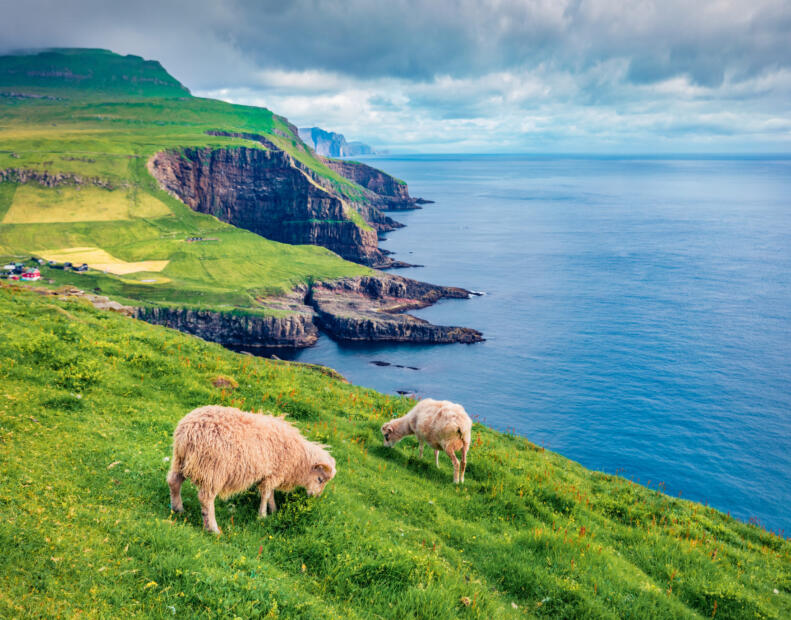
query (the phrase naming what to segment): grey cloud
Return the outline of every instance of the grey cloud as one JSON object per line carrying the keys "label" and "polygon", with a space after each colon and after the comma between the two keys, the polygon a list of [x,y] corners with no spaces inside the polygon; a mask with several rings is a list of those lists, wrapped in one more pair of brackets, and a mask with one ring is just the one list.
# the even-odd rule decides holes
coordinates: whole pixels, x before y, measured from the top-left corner
{"label": "grey cloud", "polygon": [[[791,4],[786,0],[387,0],[137,0],[134,4],[101,0],[0,0],[0,49],[60,46],[103,47],[156,59],[194,91],[267,106],[301,124],[322,124],[347,133],[349,138],[379,137],[394,144],[471,145],[466,120],[478,120],[481,144],[499,143],[511,148],[571,143],[578,138],[627,143],[635,136],[665,140],[675,137],[704,135],[736,140],[748,124],[768,140],[782,133],[776,120],[791,116]],[[726,109],[732,116],[716,117]]]}
{"label": "grey cloud", "polygon": [[218,0],[112,2],[93,0],[28,0],[23,3],[4,0],[0,32],[4,47],[59,44],[139,47],[175,57],[179,51],[204,67],[178,63],[198,88],[220,87],[229,75],[249,80],[250,72],[238,68],[321,69],[365,79],[391,77],[425,81],[438,74],[469,76],[550,62],[559,69],[575,70],[614,58],[626,58],[632,62],[627,78],[641,84],[679,75],[688,75],[694,82],[709,86],[720,84],[728,72],[742,79],[791,63],[787,50],[791,23],[791,4],[784,0],[701,2],[658,0],[638,2],[591,0],[542,1],[538,0],[346,0],[340,3],[323,0]]}

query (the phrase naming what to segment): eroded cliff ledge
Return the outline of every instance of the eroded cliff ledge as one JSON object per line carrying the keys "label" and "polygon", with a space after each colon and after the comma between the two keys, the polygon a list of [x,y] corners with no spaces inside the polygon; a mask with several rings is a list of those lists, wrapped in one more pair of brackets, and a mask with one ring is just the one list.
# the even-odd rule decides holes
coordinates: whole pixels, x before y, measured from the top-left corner
{"label": "eroded cliff ledge", "polygon": [[403,225],[383,213],[381,209],[403,209],[418,208],[419,199],[410,198],[406,185],[387,174],[364,164],[322,159],[327,166],[358,184],[360,196],[354,203],[340,194],[332,181],[318,174],[279,148],[264,135],[209,130],[210,135],[241,138],[259,143],[267,149],[242,147],[224,148],[188,148],[157,153],[148,161],[148,169],[162,187],[197,211],[214,215],[222,220],[274,240],[294,244],[312,244],[324,246],[346,259],[379,268],[408,265],[393,260],[378,248],[378,233],[391,231]]}
{"label": "eroded cliff ledge", "polygon": [[419,205],[428,202],[422,199],[410,197],[406,183],[382,171],[360,162],[323,158],[322,160],[328,167],[346,178],[355,182],[367,191],[366,196],[373,205],[379,209],[386,210],[399,210],[420,209]]}
{"label": "eroded cliff ledge", "polygon": [[382,341],[424,343],[471,343],[484,341],[483,335],[474,329],[452,326],[437,326],[403,312],[427,306],[442,298],[468,298],[472,293],[463,289],[429,284],[397,276],[383,274],[378,276],[364,276],[316,283],[311,289],[309,302],[317,312],[316,321],[319,326],[337,339],[353,341]]}
{"label": "eroded cliff ledge", "polygon": [[284,151],[242,147],[213,149],[206,147],[156,153],[148,162],[148,169],[163,187],[196,211],[211,214],[231,224],[283,243],[323,245],[346,259],[372,266],[387,266],[393,261],[379,251],[376,229],[359,226],[351,220],[343,200],[319,185],[303,171],[296,167],[292,158]]}
{"label": "eroded cliff ledge", "polygon": [[176,329],[224,345],[242,347],[278,347],[301,348],[313,345],[319,337],[319,328],[338,340],[407,342],[428,344],[471,343],[483,341],[482,333],[469,328],[452,326],[439,326],[403,313],[408,310],[424,307],[444,298],[468,298],[471,293],[461,288],[438,286],[387,274],[316,282],[310,288],[301,287],[284,296],[259,300],[261,307],[273,310],[276,315],[272,316],[182,308],[148,307],[135,309],[137,318]]}
{"label": "eroded cliff ledge", "polygon": [[311,346],[318,338],[318,331],[313,319],[313,314],[293,313],[283,316],[263,316],[181,308],[155,307],[137,308],[136,317],[154,324],[166,326],[214,342],[228,346],[251,347],[292,347],[299,348]]}

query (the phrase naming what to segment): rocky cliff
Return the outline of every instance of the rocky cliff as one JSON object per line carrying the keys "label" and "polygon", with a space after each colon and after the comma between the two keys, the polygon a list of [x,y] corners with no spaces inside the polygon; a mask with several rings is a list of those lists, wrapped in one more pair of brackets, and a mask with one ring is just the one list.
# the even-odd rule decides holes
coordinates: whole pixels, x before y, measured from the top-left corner
{"label": "rocky cliff", "polygon": [[150,323],[167,326],[223,345],[245,347],[306,347],[315,343],[318,338],[318,331],[311,314],[295,313],[284,316],[239,315],[228,313],[180,308],[155,307],[137,308],[137,317]]}
{"label": "rocky cliff", "polygon": [[387,210],[405,210],[421,208],[418,205],[428,201],[410,197],[406,183],[382,171],[365,164],[357,162],[324,158],[323,163],[339,174],[355,182],[367,191],[367,197],[377,208]]}
{"label": "rocky cliff", "polygon": [[278,311],[278,316],[245,315],[183,308],[152,307],[138,308],[135,316],[145,321],[174,328],[221,344],[242,347],[308,347],[316,342],[320,328],[339,340],[428,343],[471,343],[483,341],[482,333],[469,328],[436,325],[403,313],[407,310],[424,307],[444,298],[467,298],[471,293],[461,288],[438,286],[387,274],[314,283],[310,288],[300,288],[285,296],[260,300],[262,305]]}
{"label": "rocky cliff", "polygon": [[374,153],[373,149],[369,146],[360,142],[347,142],[344,135],[334,132],[330,132],[317,127],[299,128],[298,133],[300,138],[320,155],[331,157],[346,157],[359,155],[372,154]]}
{"label": "rocky cliff", "polygon": [[156,153],[148,162],[148,169],[163,187],[196,211],[212,214],[224,221],[277,241],[293,244],[313,244],[327,247],[346,259],[377,267],[388,267],[393,261],[378,250],[377,231],[373,228],[363,228],[350,219],[349,206],[338,196],[320,185],[295,163],[292,157],[282,150],[239,147],[214,149],[206,147]]}
{"label": "rocky cliff", "polygon": [[317,283],[310,291],[309,302],[317,312],[316,321],[319,326],[337,339],[355,341],[384,341],[426,343],[471,343],[483,341],[482,333],[469,328],[450,326],[438,326],[402,312],[427,306],[442,298],[469,298],[470,292],[463,289],[433,285],[397,276],[384,275],[349,278]]}

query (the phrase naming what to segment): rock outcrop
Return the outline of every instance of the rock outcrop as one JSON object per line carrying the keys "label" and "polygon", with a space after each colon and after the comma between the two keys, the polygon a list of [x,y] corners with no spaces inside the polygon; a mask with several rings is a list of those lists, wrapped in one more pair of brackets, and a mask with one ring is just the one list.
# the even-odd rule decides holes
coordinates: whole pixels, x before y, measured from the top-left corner
{"label": "rock outcrop", "polygon": [[482,333],[469,328],[450,326],[438,326],[402,312],[427,306],[442,298],[469,298],[470,292],[459,288],[438,286],[396,276],[383,275],[341,279],[314,284],[308,300],[316,311],[316,320],[318,325],[337,339],[352,341],[382,341],[424,343],[471,343],[483,341]]}
{"label": "rock outcrop", "polygon": [[196,211],[211,214],[226,222],[280,242],[295,244],[314,244],[326,247],[348,260],[376,267],[388,267],[393,261],[379,251],[377,232],[374,228],[358,226],[351,218],[348,210],[352,208],[340,197],[320,185],[295,163],[292,157],[284,151],[274,148],[267,150],[243,147],[211,149],[207,147],[159,152],[148,161],[149,170],[162,186]]}
{"label": "rock outcrop", "polygon": [[0,169],[0,182],[25,183],[35,183],[47,187],[55,187],[67,185],[93,185],[108,190],[113,190],[127,185],[116,185],[105,179],[94,177],[85,177],[71,173],[60,172],[56,173],[52,173],[24,168],[7,168],[5,169]]}
{"label": "rock outcrop", "polygon": [[262,306],[273,309],[277,316],[221,312],[183,308],[153,307],[137,308],[136,317],[148,322],[166,326],[232,347],[289,347],[300,348],[310,346],[316,342],[320,328],[338,340],[407,342],[433,344],[481,342],[484,338],[480,332],[465,327],[438,326],[404,313],[408,310],[424,307],[444,298],[467,298],[471,293],[461,288],[438,286],[386,274],[313,283],[310,289],[300,288],[285,296],[259,300]]}
{"label": "rock outcrop", "polygon": [[167,326],[201,338],[228,346],[249,347],[307,347],[315,343],[318,338],[318,331],[311,314],[293,313],[283,316],[264,316],[248,314],[240,314],[183,308],[153,307],[137,308],[137,317],[150,323]]}
{"label": "rock outcrop", "polygon": [[300,138],[320,155],[332,157],[344,157],[360,155],[373,154],[373,149],[369,146],[360,142],[347,142],[344,135],[334,132],[330,132],[317,127],[299,128],[298,133]]}
{"label": "rock outcrop", "polygon": [[366,196],[378,209],[387,210],[406,210],[422,208],[418,205],[427,202],[420,199],[410,197],[406,183],[386,173],[371,166],[358,162],[323,158],[323,162],[331,169],[348,179],[353,181],[366,190]]}

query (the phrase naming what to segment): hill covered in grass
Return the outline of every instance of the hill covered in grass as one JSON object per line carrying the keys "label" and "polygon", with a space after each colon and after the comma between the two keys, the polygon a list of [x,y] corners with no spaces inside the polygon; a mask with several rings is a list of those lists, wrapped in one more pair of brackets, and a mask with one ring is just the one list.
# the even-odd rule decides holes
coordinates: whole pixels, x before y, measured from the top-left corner
{"label": "hill covered in grass", "polygon": [[79,97],[96,98],[97,94],[105,98],[113,97],[126,98],[133,96],[158,97],[190,97],[190,91],[166,72],[159,62],[132,55],[123,56],[101,49],[54,48],[35,54],[21,54],[0,56],[0,81],[7,90],[23,98],[29,97],[38,98]]}
{"label": "hill covered in grass", "polygon": [[[477,618],[537,617],[636,618],[788,618],[791,614],[791,542],[698,504],[669,497],[619,477],[594,472],[520,438],[475,425],[465,486],[453,486],[451,465],[444,456],[437,471],[431,458],[418,459],[416,442],[409,438],[393,449],[382,448],[379,426],[392,416],[403,414],[415,403],[346,384],[326,369],[244,356],[168,329],[23,290],[24,286],[0,287],[0,490],[0,613],[1,617],[64,616],[112,617]],[[339,473],[320,498],[278,494],[279,512],[263,521],[256,520],[258,498],[252,491],[216,505],[222,537],[204,534],[195,489],[185,484],[185,515],[170,514],[166,481],[173,426],[191,408],[212,402],[251,410],[285,414],[310,438],[331,445]]]}
{"label": "hill covered in grass", "polygon": [[[55,260],[65,256],[93,267],[92,286],[142,305],[272,314],[278,311],[260,299],[286,294],[312,281],[371,273],[366,267],[340,259],[337,253],[367,264],[388,260],[378,250],[375,226],[390,226],[390,220],[369,203],[376,194],[332,169],[299,139],[295,127],[269,110],[194,97],[156,61],[99,50],[57,50],[0,57],[0,257],[7,260],[33,255]],[[154,155],[160,170],[171,173],[167,187],[152,176]],[[57,282],[69,282],[69,277],[52,273]],[[235,213],[235,205],[246,205],[247,212]]]}

